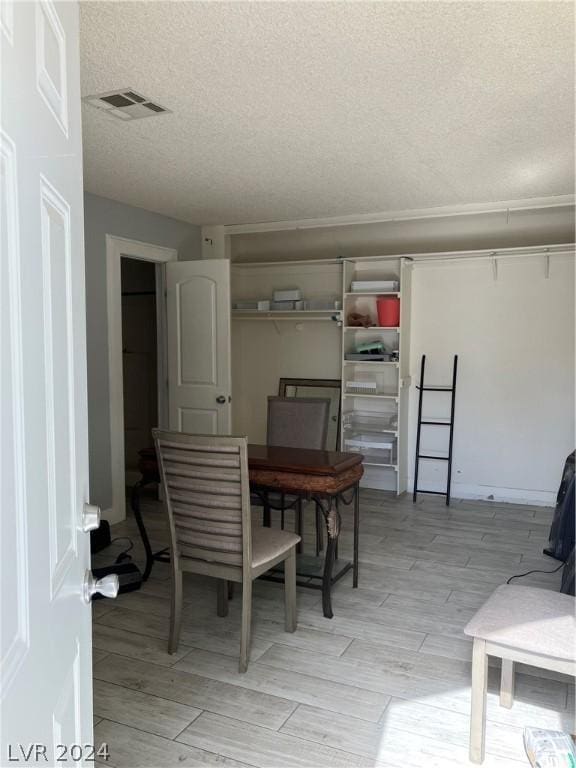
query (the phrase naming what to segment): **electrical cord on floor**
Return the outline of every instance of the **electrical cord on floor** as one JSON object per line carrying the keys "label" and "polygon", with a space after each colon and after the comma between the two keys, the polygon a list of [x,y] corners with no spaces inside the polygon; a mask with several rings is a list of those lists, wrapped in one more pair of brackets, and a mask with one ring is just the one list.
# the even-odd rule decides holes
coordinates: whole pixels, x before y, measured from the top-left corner
{"label": "electrical cord on floor", "polygon": [[128,537],[118,537],[111,540],[110,544],[120,541],[127,541],[130,545],[118,555],[115,561],[115,565],[131,559],[130,551],[133,549],[134,545],[133,541]]}
{"label": "electrical cord on floor", "polygon": [[553,574],[559,571],[565,564],[564,560],[558,567],[554,569],[549,571],[536,569],[537,570],[531,570],[527,572],[510,577],[506,582],[506,584],[510,584],[512,580],[520,578],[533,574]]}

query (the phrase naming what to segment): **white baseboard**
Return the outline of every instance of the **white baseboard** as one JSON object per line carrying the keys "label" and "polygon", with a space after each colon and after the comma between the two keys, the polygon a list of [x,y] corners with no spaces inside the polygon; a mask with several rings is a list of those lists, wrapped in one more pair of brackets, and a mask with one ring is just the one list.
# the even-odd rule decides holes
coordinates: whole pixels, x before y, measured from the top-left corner
{"label": "white baseboard", "polygon": [[[525,504],[551,507],[555,506],[556,498],[556,492],[550,491],[539,491],[528,489],[519,489],[467,484],[452,482],[451,497],[472,500],[481,500],[489,502],[496,502],[516,504]],[[446,486],[439,483],[429,483],[425,486],[430,490],[444,492]],[[411,494],[413,487],[413,478],[409,478],[409,491]]]}
{"label": "white baseboard", "polygon": [[121,513],[116,511],[112,508],[108,508],[101,511],[101,518],[108,521],[112,525],[123,521],[125,518]]}

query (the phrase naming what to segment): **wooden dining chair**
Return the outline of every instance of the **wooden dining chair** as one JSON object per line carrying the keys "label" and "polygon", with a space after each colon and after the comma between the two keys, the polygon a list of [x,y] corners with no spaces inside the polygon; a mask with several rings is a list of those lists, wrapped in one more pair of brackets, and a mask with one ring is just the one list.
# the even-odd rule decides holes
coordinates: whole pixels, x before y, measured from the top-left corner
{"label": "wooden dining chair", "polygon": [[[329,398],[312,398],[269,396],[267,415],[267,445],[286,447],[325,450],[327,437],[331,402]],[[281,527],[283,530],[285,511],[295,508],[295,531],[302,537],[302,498],[293,495],[276,492],[268,492],[260,503],[264,504],[266,518],[270,518],[270,512],[276,510],[281,512]],[[316,504],[316,555],[323,549],[322,527],[325,522]]]}
{"label": "wooden dining chair", "polygon": [[296,546],[300,539],[296,534],[282,530],[252,526],[251,516],[247,448],[247,438],[240,437],[195,435],[153,429],[154,436],[169,523],[172,554],[172,584],[170,629],[168,650],[171,654],[177,650],[182,616],[182,573],[189,572],[218,578],[218,613],[225,616],[227,605],[228,582],[242,582],[242,614],[239,670],[246,672],[250,652],[252,585],[254,580],[280,562],[284,562],[285,584],[285,627],[287,632],[294,632],[297,624],[296,603]]}

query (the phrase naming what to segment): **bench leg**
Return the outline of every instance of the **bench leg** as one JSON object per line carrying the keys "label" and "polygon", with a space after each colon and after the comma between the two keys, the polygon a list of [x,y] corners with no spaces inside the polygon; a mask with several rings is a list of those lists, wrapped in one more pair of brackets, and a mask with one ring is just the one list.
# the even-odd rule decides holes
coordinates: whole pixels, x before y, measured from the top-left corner
{"label": "bench leg", "polygon": [[512,707],[514,696],[514,661],[507,659],[502,659],[501,677],[500,696],[500,705],[508,709]]}
{"label": "bench leg", "polygon": [[297,625],[297,603],[296,574],[296,549],[293,547],[284,562],[285,580],[285,628],[286,632],[295,632]]}
{"label": "bench leg", "polygon": [[483,763],[485,751],[486,709],[488,660],[485,641],[475,637],[473,647],[471,705],[470,742],[469,754],[471,762],[478,764]]}

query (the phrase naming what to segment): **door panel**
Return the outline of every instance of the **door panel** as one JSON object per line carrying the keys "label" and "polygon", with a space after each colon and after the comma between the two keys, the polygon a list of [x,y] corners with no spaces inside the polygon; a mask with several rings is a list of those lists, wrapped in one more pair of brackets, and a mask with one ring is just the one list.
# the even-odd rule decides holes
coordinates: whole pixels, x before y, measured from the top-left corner
{"label": "door panel", "polygon": [[[2,449],[0,460],[2,496],[1,533],[0,537],[1,555],[0,563],[2,588],[1,657],[0,671],[2,686],[10,685],[26,655],[29,642],[30,617],[27,580],[28,568],[28,541],[26,525],[26,490],[24,480],[24,428],[20,270],[18,242],[16,146],[3,132],[0,137],[0,229],[1,241],[0,276],[0,319],[2,362],[0,369],[0,393]],[[18,552],[22,555],[14,561],[14,552]]]}
{"label": "door panel", "polygon": [[218,413],[214,410],[207,410],[187,408],[179,408],[179,431],[198,434],[218,434]]}
{"label": "door panel", "polygon": [[[180,385],[217,385],[217,335],[216,307],[217,283],[213,280],[198,276],[179,282],[176,287],[179,312],[180,353],[179,380]],[[186,329],[196,329],[193,345]]]}
{"label": "door panel", "polygon": [[228,259],[170,263],[166,265],[167,288],[169,395],[169,421],[171,429],[202,434],[229,434],[231,429],[230,297],[230,272]]}
{"label": "door panel", "polygon": [[75,472],[72,440],[74,433],[74,404],[69,377],[73,370],[72,347],[72,298],[70,293],[71,255],[70,212],[66,202],[44,177],[40,181],[44,340],[44,381],[46,412],[46,458],[48,478],[48,495],[47,499],[50,530],[51,597],[57,593],[68,571],[71,562],[77,555],[76,510],[74,494]]}
{"label": "door panel", "polygon": [[92,742],[91,637],[90,606],[83,601],[82,590],[85,572],[90,566],[89,535],[82,530],[82,513],[88,490],[83,207],[77,3],[42,2],[2,3],[0,38],[2,65],[1,185],[1,366],[0,485],[2,489],[1,570],[1,744],[0,765],[9,763],[8,747],[38,743],[47,746],[47,765],[55,765],[55,744]]}

